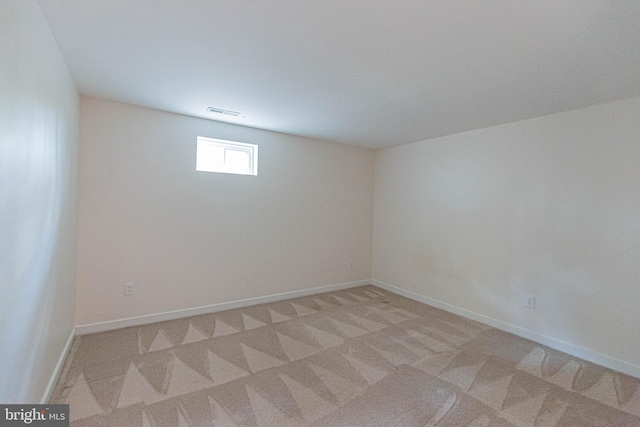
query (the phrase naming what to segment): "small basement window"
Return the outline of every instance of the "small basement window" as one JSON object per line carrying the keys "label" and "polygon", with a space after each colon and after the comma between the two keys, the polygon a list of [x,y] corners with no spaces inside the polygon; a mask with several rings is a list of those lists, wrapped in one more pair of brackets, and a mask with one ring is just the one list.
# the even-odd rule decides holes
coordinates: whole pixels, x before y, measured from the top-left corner
{"label": "small basement window", "polygon": [[249,175],[257,176],[258,152],[258,146],[253,144],[222,140],[203,137],[197,137],[196,171],[200,171]]}

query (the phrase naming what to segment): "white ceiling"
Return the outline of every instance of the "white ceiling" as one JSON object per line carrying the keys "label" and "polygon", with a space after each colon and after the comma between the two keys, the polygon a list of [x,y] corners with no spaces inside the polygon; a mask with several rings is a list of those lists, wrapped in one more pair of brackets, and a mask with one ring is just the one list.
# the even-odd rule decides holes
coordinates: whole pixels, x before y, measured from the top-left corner
{"label": "white ceiling", "polygon": [[[39,0],[39,3],[82,94],[189,115],[373,148],[402,144],[631,97],[640,96],[640,0],[628,0],[316,0]],[[206,112],[208,105],[241,112],[246,117],[233,118]]]}

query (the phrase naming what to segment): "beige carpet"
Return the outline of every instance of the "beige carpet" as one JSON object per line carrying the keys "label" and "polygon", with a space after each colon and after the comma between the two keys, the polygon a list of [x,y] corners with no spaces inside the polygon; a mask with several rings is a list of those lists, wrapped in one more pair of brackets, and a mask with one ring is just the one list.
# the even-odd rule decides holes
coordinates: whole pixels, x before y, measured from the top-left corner
{"label": "beige carpet", "polygon": [[369,286],[346,290],[76,338],[51,403],[69,403],[73,427],[184,426],[477,426],[640,426],[640,381],[494,329]]}

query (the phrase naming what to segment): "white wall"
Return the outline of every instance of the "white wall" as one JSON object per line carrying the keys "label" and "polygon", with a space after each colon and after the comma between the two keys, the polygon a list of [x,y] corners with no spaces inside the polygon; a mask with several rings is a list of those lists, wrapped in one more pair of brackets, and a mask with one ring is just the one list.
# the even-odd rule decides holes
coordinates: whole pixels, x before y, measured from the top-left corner
{"label": "white wall", "polygon": [[0,7],[0,403],[36,403],[41,401],[73,329],[73,313],[76,225],[76,185],[78,110],[78,95],[72,79],[36,2],[31,0],[2,0]]}
{"label": "white wall", "polygon": [[[370,279],[371,265],[374,151],[285,135],[90,98],[81,97],[81,119],[79,221],[76,321],[79,326],[330,285]],[[258,177],[195,172],[196,136],[204,136],[259,144],[259,172]],[[136,295],[123,297],[123,283],[135,281]],[[353,260],[353,267],[348,269],[347,260]]]}
{"label": "white wall", "polygon": [[[374,227],[374,279],[410,292],[431,302],[513,331],[640,377],[640,189],[640,98],[636,98],[382,150],[376,156]],[[525,294],[536,295],[537,307],[533,310],[523,308],[521,297]]]}

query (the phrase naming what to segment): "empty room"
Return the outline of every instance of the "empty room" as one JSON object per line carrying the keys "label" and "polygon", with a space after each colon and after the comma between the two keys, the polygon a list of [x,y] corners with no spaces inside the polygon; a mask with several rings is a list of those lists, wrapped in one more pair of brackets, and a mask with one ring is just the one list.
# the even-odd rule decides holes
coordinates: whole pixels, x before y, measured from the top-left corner
{"label": "empty room", "polygon": [[640,3],[636,0],[448,1],[361,1],[195,0],[173,1],[0,0],[0,425],[69,425],[74,427],[335,426],[640,426]]}

